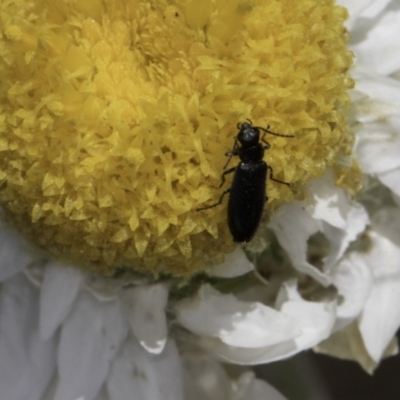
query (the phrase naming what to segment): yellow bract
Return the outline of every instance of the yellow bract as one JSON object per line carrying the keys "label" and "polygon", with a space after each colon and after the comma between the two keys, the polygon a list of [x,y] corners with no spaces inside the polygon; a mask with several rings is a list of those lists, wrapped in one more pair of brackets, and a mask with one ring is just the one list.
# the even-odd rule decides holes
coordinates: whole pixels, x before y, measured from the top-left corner
{"label": "yellow bract", "polygon": [[6,0],[0,4],[1,37],[0,42],[0,200],[10,221],[27,237],[57,257],[66,259],[98,273],[111,274],[119,268],[187,276],[204,267],[208,261],[222,262],[224,254],[234,248],[227,226],[225,204],[201,213],[194,210],[218,200],[222,189],[218,188],[226,153],[232,146],[237,123],[249,118],[258,126],[269,125],[276,132],[296,135],[295,139],[269,137],[272,147],[265,155],[277,178],[291,182],[292,188],[268,182],[269,208],[292,199],[297,189],[332,165],[340,151],[348,151],[353,137],[346,132],[343,109],[349,102],[346,90],[350,83],[346,73],[351,64],[343,22],[348,13],[328,0],[152,0],[129,0],[42,1]]}

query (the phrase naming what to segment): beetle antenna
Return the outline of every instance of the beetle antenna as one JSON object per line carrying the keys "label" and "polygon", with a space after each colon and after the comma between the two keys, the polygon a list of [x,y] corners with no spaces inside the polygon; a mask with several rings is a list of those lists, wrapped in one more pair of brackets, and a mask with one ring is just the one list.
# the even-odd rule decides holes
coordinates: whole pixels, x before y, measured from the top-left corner
{"label": "beetle antenna", "polygon": [[268,133],[276,136],[283,137],[290,137],[292,138],[296,136],[294,135],[288,135],[274,132],[270,130],[269,131],[270,125],[269,125],[265,128],[259,127],[255,127],[253,128],[257,128],[265,132],[264,135]]}

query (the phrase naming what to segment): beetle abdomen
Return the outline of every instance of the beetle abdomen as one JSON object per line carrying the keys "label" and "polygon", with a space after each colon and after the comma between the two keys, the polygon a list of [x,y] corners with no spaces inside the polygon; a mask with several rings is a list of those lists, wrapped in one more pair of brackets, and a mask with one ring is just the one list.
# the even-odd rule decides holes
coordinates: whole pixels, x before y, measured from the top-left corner
{"label": "beetle abdomen", "polygon": [[266,200],[266,184],[267,164],[263,161],[255,163],[239,163],[236,169],[230,191],[228,206],[228,225],[235,242],[249,242],[255,234],[262,216],[263,211]]}

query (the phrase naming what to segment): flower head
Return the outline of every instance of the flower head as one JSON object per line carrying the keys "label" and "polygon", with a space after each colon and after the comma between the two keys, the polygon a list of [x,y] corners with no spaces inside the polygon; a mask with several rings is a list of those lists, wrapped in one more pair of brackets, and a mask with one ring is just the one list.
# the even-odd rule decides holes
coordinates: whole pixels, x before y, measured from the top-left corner
{"label": "flower head", "polygon": [[[357,65],[351,74],[357,79],[347,124],[344,119],[352,80],[346,76],[352,57],[346,48],[347,32],[343,27],[346,11],[327,0],[145,2],[141,1],[33,2],[10,0],[1,5],[0,69],[4,78],[0,86],[0,179],[0,198],[6,219],[25,235],[25,239],[3,222],[0,231],[0,385],[4,397],[42,399],[45,393],[56,400],[83,398],[90,400],[125,400],[133,392],[150,399],[283,399],[278,393],[248,371],[234,378],[218,359],[243,366],[276,361],[310,348],[342,358],[355,359],[370,373],[385,356],[397,353],[394,333],[400,325],[399,214],[398,109],[398,60],[395,56],[378,65]],[[225,152],[231,149],[237,124],[249,118],[253,123],[296,138],[272,137],[266,160],[277,178],[291,183],[290,188],[268,181],[269,211],[273,211],[269,230],[260,233],[248,247],[224,254],[234,248],[226,224],[224,205],[200,213],[194,210],[217,200]],[[374,37],[384,34],[386,24],[393,30],[398,10],[376,3],[370,8],[348,3],[356,9],[349,21],[356,35],[363,32],[352,48],[361,61]],[[129,269],[176,275],[156,282],[150,275],[132,274]],[[175,276],[187,277],[211,261],[222,263],[184,282]],[[34,241],[54,256],[30,249]],[[355,153],[350,155],[353,139],[349,126],[355,133]],[[80,272],[77,264],[97,273]],[[368,173],[361,181],[360,167]]]}
{"label": "flower head", "polygon": [[0,69],[2,76],[0,96],[0,177],[2,181],[0,200],[6,210],[6,218],[28,238],[55,256],[75,263],[97,273],[111,274],[120,268],[188,276],[211,262],[222,263],[223,255],[234,249],[227,227],[225,207],[217,207],[206,212],[196,212],[196,208],[217,199],[225,152],[231,148],[238,122],[249,118],[258,126],[270,126],[274,131],[295,135],[296,139],[272,138],[268,159],[276,177],[291,183],[293,190],[271,182],[268,189],[269,209],[302,195],[302,186],[334,163],[340,153],[349,153],[353,140],[346,127],[343,111],[350,102],[346,90],[353,84],[346,74],[352,60],[343,23],[348,13],[330,0],[278,1],[187,1],[150,3],[146,1],[92,1],[86,3],[9,1],[1,5]]}

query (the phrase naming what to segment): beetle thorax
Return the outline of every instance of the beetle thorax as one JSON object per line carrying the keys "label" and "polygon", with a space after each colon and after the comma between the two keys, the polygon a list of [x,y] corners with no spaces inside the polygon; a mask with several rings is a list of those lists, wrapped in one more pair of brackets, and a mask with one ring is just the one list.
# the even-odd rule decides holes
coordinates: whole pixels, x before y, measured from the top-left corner
{"label": "beetle thorax", "polygon": [[244,163],[256,163],[262,161],[262,160],[264,156],[264,150],[262,145],[258,143],[257,145],[249,147],[242,147],[240,150],[239,154],[240,160]]}

